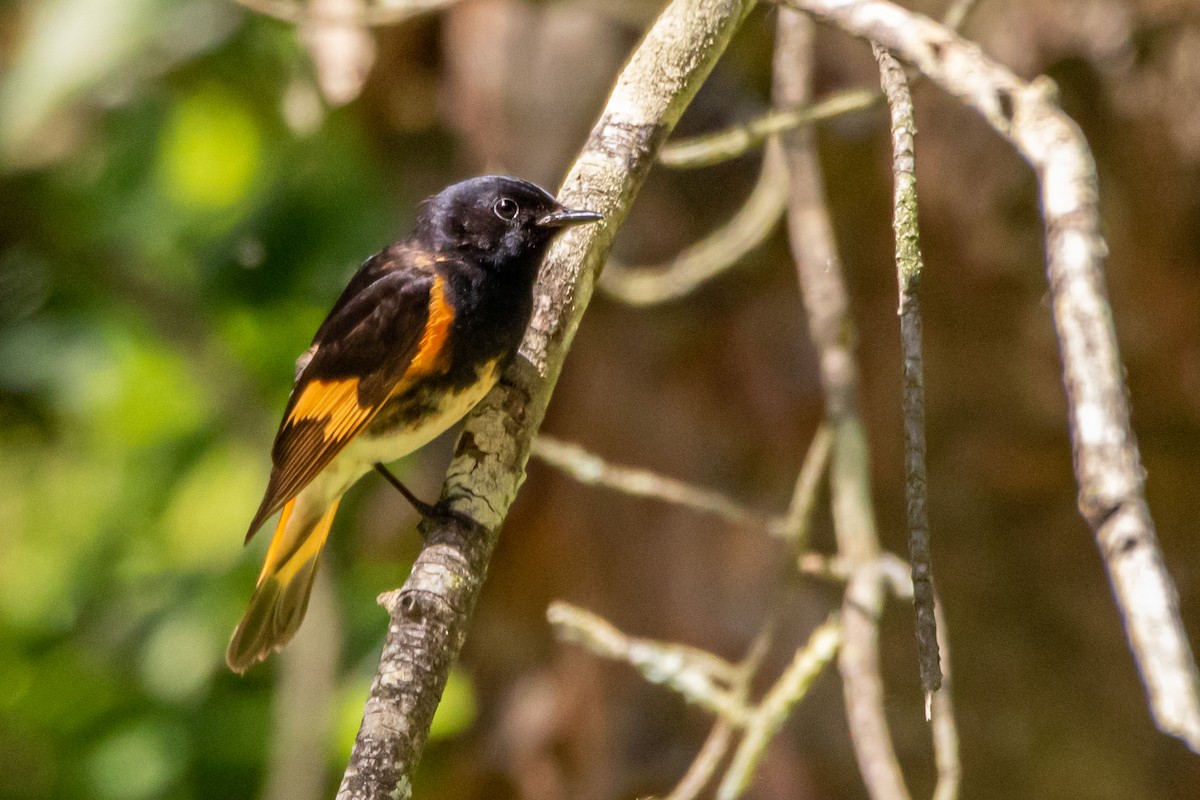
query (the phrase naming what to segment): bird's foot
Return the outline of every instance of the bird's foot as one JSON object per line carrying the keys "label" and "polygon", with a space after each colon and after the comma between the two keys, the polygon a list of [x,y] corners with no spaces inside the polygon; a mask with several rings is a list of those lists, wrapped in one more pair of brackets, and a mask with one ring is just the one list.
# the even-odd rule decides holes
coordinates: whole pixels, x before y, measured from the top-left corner
{"label": "bird's foot", "polygon": [[479,524],[472,517],[465,513],[451,508],[443,501],[433,504],[426,503],[416,496],[381,463],[375,463],[375,468],[413,507],[424,518],[432,522],[453,520],[469,528],[476,528]]}

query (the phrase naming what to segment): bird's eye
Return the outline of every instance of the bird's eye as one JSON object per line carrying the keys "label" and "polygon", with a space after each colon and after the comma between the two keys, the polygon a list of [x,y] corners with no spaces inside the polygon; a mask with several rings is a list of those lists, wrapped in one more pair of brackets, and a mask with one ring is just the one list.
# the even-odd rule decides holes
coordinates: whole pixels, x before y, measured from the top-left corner
{"label": "bird's eye", "polygon": [[503,220],[510,221],[515,218],[519,210],[518,204],[510,198],[502,198],[497,200],[493,207],[494,213]]}

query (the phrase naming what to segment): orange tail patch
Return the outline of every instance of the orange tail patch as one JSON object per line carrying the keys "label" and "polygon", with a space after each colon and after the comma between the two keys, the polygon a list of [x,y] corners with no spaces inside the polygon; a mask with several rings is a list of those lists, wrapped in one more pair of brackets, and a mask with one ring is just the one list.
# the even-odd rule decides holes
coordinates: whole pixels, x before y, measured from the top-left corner
{"label": "orange tail patch", "polygon": [[255,589],[243,618],[234,633],[226,655],[227,664],[234,672],[243,673],[256,663],[283,647],[296,634],[306,612],[321,551],[328,537],[339,502],[335,501],[321,517],[309,523],[293,518],[296,500],[292,499],[284,507]]}

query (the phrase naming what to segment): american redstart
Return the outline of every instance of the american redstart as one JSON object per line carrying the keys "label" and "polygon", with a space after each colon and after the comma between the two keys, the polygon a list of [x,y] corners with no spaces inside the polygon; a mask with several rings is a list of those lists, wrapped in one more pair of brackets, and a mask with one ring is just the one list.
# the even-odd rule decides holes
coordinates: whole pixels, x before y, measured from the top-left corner
{"label": "american redstart", "polygon": [[553,237],[566,227],[601,220],[600,213],[565,208],[552,195],[529,181],[488,175],[455,184],[423,202],[413,235],[369,258],[355,274],[316,333],[311,347],[298,359],[295,382],[272,451],[273,467],[263,500],[248,529],[247,542],[268,517],[282,509],[256,588],[226,653],[229,667],[240,674],[286,644],[298,630],[306,611],[318,562],[342,495],[361,477],[376,467],[425,515],[435,510],[415,498],[382,466],[420,448],[464,416],[493,387],[506,364],[514,358],[533,311],[532,288],[541,262]]}

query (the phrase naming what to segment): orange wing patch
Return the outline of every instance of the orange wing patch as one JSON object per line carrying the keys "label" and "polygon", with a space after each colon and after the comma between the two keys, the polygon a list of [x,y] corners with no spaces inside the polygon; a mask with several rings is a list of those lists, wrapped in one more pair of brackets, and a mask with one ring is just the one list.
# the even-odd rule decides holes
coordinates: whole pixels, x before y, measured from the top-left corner
{"label": "orange wing patch", "polygon": [[[277,435],[272,453],[275,464],[264,499],[247,534],[247,541],[267,517],[302,490],[367,425],[391,397],[402,394],[428,376],[445,372],[450,366],[452,328],[456,313],[442,276],[434,274],[431,281],[399,283],[402,302],[397,313],[412,314],[417,303],[426,303],[423,327],[412,317],[408,327],[397,330],[395,325],[375,325],[361,332],[361,338],[371,347],[388,346],[387,335],[399,338],[390,344],[395,348],[394,358],[386,359],[367,375],[341,378],[314,378],[297,386],[285,419]],[[322,356],[318,348],[304,370]],[[359,393],[366,388],[368,397],[364,400]]]}
{"label": "orange wing patch", "polygon": [[455,314],[454,309],[445,297],[444,277],[436,275],[430,290],[428,318],[415,355],[406,372],[406,379],[444,370],[450,354],[446,346]]}
{"label": "orange wing patch", "polygon": [[364,423],[374,410],[360,406],[358,400],[359,378],[350,378],[336,381],[314,380],[305,387],[288,416],[288,421],[294,423],[304,420],[325,420],[324,439],[331,440],[341,438]]}

